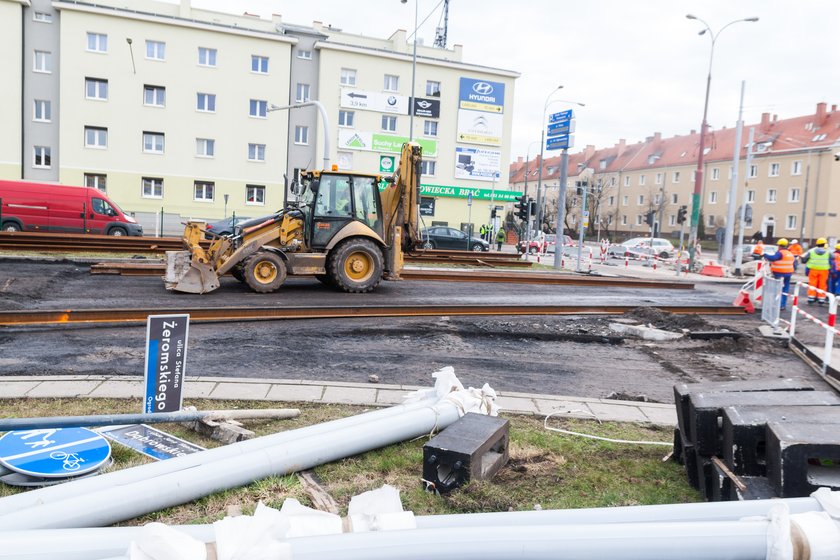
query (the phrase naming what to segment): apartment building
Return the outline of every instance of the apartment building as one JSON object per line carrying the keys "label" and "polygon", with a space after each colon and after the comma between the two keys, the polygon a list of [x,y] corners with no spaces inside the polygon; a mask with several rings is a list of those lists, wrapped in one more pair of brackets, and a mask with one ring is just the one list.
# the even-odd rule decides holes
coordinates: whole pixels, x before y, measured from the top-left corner
{"label": "apartment building", "polygon": [[[745,125],[737,170],[737,204],[748,203],[754,219],[745,225],[745,235],[751,236],[758,232],[768,238],[783,237],[809,239],[840,236],[840,166],[835,155],[840,149],[840,113],[834,104],[818,103],[813,114],[784,119],[765,113],[759,123]],[[582,179],[591,185],[587,206],[591,216],[589,234],[594,235],[598,226],[614,239],[646,234],[651,230],[644,218],[650,212],[654,213],[655,226],[663,235],[677,237],[680,229],[676,215],[681,206],[687,206],[690,213],[700,136],[692,130],[689,135],[664,138],[658,133],[636,144],[627,145],[624,140],[609,148],[599,149],[589,146],[583,152],[570,155],[570,161],[577,157],[576,165],[570,165],[569,186]],[[725,228],[731,181],[734,174],[735,128],[709,131],[706,141],[701,212],[705,237],[713,237],[717,229]],[[572,187],[568,207],[567,228],[574,228],[581,214]],[[523,186],[525,162],[517,161],[509,169],[512,188]],[[560,157],[544,160],[544,181],[559,164]],[[750,128],[754,130],[752,161],[747,168],[746,156]],[[535,164],[531,161],[529,180],[533,180]]]}
{"label": "apartment building", "polygon": [[[193,8],[188,0],[175,4],[146,0],[133,1],[130,8],[118,0],[78,1],[0,0],[0,25],[12,64],[3,68],[10,86],[2,90],[4,118],[15,132],[0,139],[0,177],[86,185],[100,188],[153,232],[164,214],[168,233],[175,233],[184,217],[217,219],[226,215],[261,216],[281,208],[285,196],[284,175],[293,180],[301,170],[335,164],[343,170],[393,174],[401,145],[411,137],[424,147],[422,187],[424,220],[465,228],[488,220],[490,200],[514,200],[502,178],[502,162],[509,161],[515,72],[463,63],[461,46],[445,49],[417,45],[416,95],[412,95],[413,46],[401,29],[386,39],[350,34],[316,21],[311,27],[288,23],[276,14],[270,21],[248,14],[237,16]],[[288,107],[318,100],[327,118],[314,106]],[[467,204],[487,200],[487,208]]]}

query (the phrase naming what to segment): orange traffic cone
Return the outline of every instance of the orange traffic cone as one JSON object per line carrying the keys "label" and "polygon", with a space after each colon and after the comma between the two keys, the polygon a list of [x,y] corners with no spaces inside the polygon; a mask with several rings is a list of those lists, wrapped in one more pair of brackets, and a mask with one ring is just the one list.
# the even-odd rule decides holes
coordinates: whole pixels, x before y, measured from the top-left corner
{"label": "orange traffic cone", "polygon": [[755,313],[755,308],[752,302],[748,293],[740,290],[738,294],[733,302],[733,306],[739,307],[743,307],[747,313]]}

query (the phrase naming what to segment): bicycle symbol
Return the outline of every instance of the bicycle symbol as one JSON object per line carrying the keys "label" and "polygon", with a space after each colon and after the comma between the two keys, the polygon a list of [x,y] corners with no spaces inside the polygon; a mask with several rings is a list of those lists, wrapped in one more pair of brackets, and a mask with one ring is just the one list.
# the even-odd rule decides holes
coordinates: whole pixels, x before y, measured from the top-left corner
{"label": "bicycle symbol", "polygon": [[75,471],[80,468],[80,463],[85,463],[84,459],[78,457],[76,453],[70,453],[70,454],[60,451],[55,451],[50,454],[50,458],[55,460],[64,461],[62,466],[64,470]]}

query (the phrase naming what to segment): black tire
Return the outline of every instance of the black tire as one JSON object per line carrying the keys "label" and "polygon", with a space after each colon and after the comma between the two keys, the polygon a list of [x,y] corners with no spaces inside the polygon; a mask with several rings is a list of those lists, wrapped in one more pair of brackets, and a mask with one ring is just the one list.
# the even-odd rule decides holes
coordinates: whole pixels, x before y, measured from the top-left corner
{"label": "black tire", "polygon": [[328,258],[328,273],[336,287],[346,292],[353,293],[371,292],[381,281],[384,267],[382,252],[373,241],[363,238],[353,238],[342,243],[332,250]]}
{"label": "black tire", "polygon": [[243,272],[245,283],[254,291],[260,293],[268,293],[273,292],[279,289],[285,281],[287,273],[285,262],[279,255],[268,251],[259,251],[247,259],[243,265]]}
{"label": "black tire", "polygon": [[479,243],[474,243],[471,248],[473,252],[482,252],[485,250],[483,245]]}
{"label": "black tire", "polygon": [[15,222],[7,221],[2,226],[2,231],[7,232],[18,232],[22,230],[19,224]]}
{"label": "black tire", "polygon": [[536,247],[532,247],[529,249],[529,253],[533,255],[536,255],[539,251],[540,250]]}
{"label": "black tire", "polygon": [[663,259],[667,259],[670,258],[671,254],[666,251],[662,251],[659,255],[659,257]]}
{"label": "black tire", "polygon": [[427,240],[423,243],[422,248],[426,250],[433,250],[435,249],[435,245],[432,241],[428,240]]}
{"label": "black tire", "polygon": [[245,283],[245,278],[243,268],[240,264],[231,268],[231,275],[237,280],[242,283]]}
{"label": "black tire", "polygon": [[127,232],[124,228],[120,227],[114,227],[109,230],[108,235],[113,236],[126,236]]}

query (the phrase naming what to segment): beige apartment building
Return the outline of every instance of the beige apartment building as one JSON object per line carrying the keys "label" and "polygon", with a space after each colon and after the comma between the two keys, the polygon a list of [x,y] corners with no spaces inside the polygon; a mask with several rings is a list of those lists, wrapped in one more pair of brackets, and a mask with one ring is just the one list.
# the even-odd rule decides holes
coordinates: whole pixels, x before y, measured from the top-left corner
{"label": "beige apartment building", "polygon": [[[737,172],[737,207],[746,202],[752,210],[752,222],[745,223],[745,236],[761,235],[769,240],[783,237],[810,240],[823,236],[831,238],[840,237],[840,114],[834,104],[818,103],[813,114],[784,119],[768,114],[763,114],[761,122],[744,126]],[[566,228],[575,229],[581,216],[580,201],[574,190],[575,181],[585,181],[591,186],[587,204],[591,217],[587,235],[596,235],[598,229],[614,240],[649,234],[650,228],[644,218],[653,211],[656,228],[665,237],[678,237],[680,229],[677,219],[679,208],[685,205],[690,217],[700,135],[693,130],[689,135],[664,138],[658,133],[636,144],[627,145],[623,139],[611,148],[599,149],[589,146],[581,152],[570,155]],[[734,174],[735,128],[709,131],[706,143],[701,211],[705,238],[713,238],[716,230],[725,227],[731,182]],[[558,182],[560,157],[543,162],[543,185]],[[523,188],[525,161],[518,161],[511,166],[511,188]],[[538,162],[530,161],[528,178],[533,193]],[[750,128],[754,131],[752,160],[747,167],[747,147]],[[550,205],[553,190],[547,189]]]}
{"label": "beige apartment building", "polygon": [[[475,228],[489,218],[490,201],[514,200],[502,171],[510,157],[515,72],[464,63],[461,45],[446,49],[417,45],[416,94],[412,95],[413,46],[402,29],[383,39],[350,34],[316,21],[311,27],[289,24],[276,15],[269,20],[250,15],[236,16],[192,8],[188,0],[175,4],[145,0],[133,1],[130,9],[117,0],[102,0],[95,3],[41,0],[0,0],[0,25],[12,65],[3,66],[9,87],[2,89],[4,120],[14,132],[0,140],[0,178],[97,186],[153,233],[165,216],[164,231],[176,234],[184,218],[218,219],[233,214],[254,217],[277,211],[285,201],[284,174],[291,182],[301,171],[334,164],[344,170],[392,175],[402,143],[412,137],[424,147],[422,187],[424,221],[465,229],[470,215]],[[314,106],[285,110],[289,105],[319,101],[327,114],[326,124]]]}

